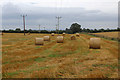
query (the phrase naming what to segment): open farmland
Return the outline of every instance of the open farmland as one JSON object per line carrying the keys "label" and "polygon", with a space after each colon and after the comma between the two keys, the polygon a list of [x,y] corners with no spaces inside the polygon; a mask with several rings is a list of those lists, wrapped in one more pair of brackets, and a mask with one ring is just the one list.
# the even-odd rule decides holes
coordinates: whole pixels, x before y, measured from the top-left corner
{"label": "open farmland", "polygon": [[103,32],[99,33],[91,33],[96,35],[103,36],[113,38],[118,38],[119,36],[118,32]]}
{"label": "open farmland", "polygon": [[[33,34],[24,36],[23,34],[19,33],[4,33],[3,37],[2,38],[2,74],[3,78],[107,78],[105,77],[112,78],[117,78],[118,76],[118,42],[105,39],[102,39],[102,45],[101,49],[89,49],[89,40],[92,36],[85,34],[80,34],[80,36],[79,38],[78,36],[76,40],[70,40],[70,38],[71,34],[66,34],[64,38],[64,43],[56,43],[56,39],[57,35],[53,36],[52,36],[49,34]],[[46,35],[47,36],[48,35],[51,37],[51,41],[45,41],[43,46],[37,45],[35,45],[35,37],[42,37]]]}

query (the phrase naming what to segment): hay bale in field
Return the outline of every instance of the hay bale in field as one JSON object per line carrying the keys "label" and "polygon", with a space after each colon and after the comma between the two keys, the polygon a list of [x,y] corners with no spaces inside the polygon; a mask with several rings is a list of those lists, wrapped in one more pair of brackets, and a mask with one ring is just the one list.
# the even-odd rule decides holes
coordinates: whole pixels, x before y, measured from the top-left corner
{"label": "hay bale in field", "polygon": [[64,39],[64,37],[62,36],[58,36],[57,39],[57,43],[63,43]]}
{"label": "hay bale in field", "polygon": [[43,45],[44,43],[44,39],[42,38],[35,38],[35,45]]}
{"label": "hay bale in field", "polygon": [[79,37],[79,33],[76,33],[76,36]]}
{"label": "hay bale in field", "polygon": [[71,40],[76,40],[76,37],[73,35],[71,35]]}
{"label": "hay bale in field", "polygon": [[54,36],[54,33],[52,33],[51,36]]}
{"label": "hay bale in field", "polygon": [[90,38],[89,47],[89,48],[96,49],[100,49],[101,47],[101,39],[99,38]]}
{"label": "hay bale in field", "polygon": [[3,35],[3,32],[1,32],[0,35]]}
{"label": "hay bale in field", "polygon": [[64,37],[66,33],[63,33],[63,35]]}
{"label": "hay bale in field", "polygon": [[28,35],[30,35],[30,32],[28,32]]}
{"label": "hay bale in field", "polygon": [[44,36],[44,41],[50,41],[50,36]]}

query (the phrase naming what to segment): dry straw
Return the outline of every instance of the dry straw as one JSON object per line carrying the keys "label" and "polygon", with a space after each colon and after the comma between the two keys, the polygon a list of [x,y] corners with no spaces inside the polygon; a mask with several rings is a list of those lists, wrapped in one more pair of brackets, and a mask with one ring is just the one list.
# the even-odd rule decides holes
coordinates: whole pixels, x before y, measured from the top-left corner
{"label": "dry straw", "polygon": [[63,43],[64,39],[64,37],[62,36],[58,36],[57,39],[57,43]]}
{"label": "dry straw", "polygon": [[50,41],[50,36],[44,36],[44,41]]}
{"label": "dry straw", "polygon": [[100,49],[101,45],[101,39],[99,38],[90,38],[89,47],[89,48],[96,49]]}
{"label": "dry straw", "polygon": [[54,36],[54,33],[52,33],[51,36]]}
{"label": "dry straw", "polygon": [[76,36],[79,37],[79,33],[76,33]]}
{"label": "dry straw", "polygon": [[42,38],[35,38],[35,44],[38,45],[43,45],[44,43],[44,39]]}
{"label": "dry straw", "polygon": [[76,37],[73,35],[71,35],[71,40],[76,40]]}

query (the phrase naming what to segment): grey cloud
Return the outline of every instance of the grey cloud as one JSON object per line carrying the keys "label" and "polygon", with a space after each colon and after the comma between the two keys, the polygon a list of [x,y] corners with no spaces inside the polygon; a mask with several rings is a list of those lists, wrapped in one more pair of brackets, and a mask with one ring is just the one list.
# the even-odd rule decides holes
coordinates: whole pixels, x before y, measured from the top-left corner
{"label": "grey cloud", "polygon": [[32,4],[37,4],[39,3],[31,2],[29,3]]}
{"label": "grey cloud", "polygon": [[[61,28],[59,29],[65,29],[66,27],[70,27],[70,26],[73,22],[77,22],[81,24],[83,26],[81,27],[88,28],[99,28],[101,26],[105,28],[106,28],[106,26],[110,27],[111,28],[116,28],[117,26],[117,15],[113,14],[108,14],[110,13],[106,14],[104,13],[99,10],[87,10],[83,8],[56,8],[40,7],[35,7],[27,6],[26,10],[27,8],[28,10],[26,14],[29,15],[26,17],[26,21],[27,29],[31,28],[32,29],[37,29],[38,24],[41,24],[42,27],[45,26],[47,30],[48,29],[55,29],[55,26],[57,23],[55,16],[62,16],[61,21],[60,19],[60,24]],[[2,15],[3,13],[2,17],[3,23],[4,28],[13,28],[20,27],[22,28],[22,17],[19,16],[24,13],[21,12],[24,12],[25,9],[22,10],[22,6],[12,5],[14,4],[9,3],[3,7],[2,10]],[[10,26],[11,25],[11,27],[7,27],[5,26]],[[12,26],[13,24],[15,26],[13,27]]]}

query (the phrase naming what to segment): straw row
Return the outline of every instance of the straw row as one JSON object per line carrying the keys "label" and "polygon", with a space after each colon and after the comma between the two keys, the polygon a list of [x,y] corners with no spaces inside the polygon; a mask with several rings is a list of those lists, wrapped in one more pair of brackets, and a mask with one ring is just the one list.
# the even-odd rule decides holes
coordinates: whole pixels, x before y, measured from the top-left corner
{"label": "straw row", "polygon": [[[89,45],[90,50],[91,48],[94,49],[100,49],[101,48],[100,44],[101,46],[101,39],[99,38],[90,38]],[[35,38],[35,44],[38,45],[44,45],[44,41],[50,41],[50,36],[45,36],[42,38]],[[59,43],[64,43],[64,40],[65,34],[64,32],[62,36],[58,35],[56,39],[56,42]],[[76,33],[76,37],[73,35],[71,35],[70,40],[75,40],[77,39],[75,38],[80,36],[79,33]],[[54,32],[53,34],[52,32],[51,36],[55,36]]]}

